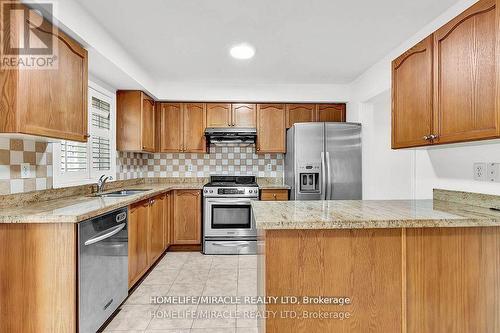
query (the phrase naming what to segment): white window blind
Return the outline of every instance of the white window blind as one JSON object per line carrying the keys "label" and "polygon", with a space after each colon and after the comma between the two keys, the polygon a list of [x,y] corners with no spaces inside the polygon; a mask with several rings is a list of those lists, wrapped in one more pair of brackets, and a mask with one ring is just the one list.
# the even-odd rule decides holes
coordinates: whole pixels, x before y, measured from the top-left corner
{"label": "white window blind", "polygon": [[55,187],[84,184],[95,182],[103,174],[114,177],[116,174],[116,159],[115,155],[116,151],[115,139],[113,134],[115,126],[115,94],[106,91],[93,83],[89,82],[88,118],[89,120],[88,126],[89,136],[87,143],[82,143],[67,141],[63,141],[59,144],[54,144],[54,183]]}
{"label": "white window blind", "polygon": [[88,163],[88,153],[87,144],[83,143],[68,141],[62,141],[60,145],[60,159],[61,163],[60,164],[62,173],[69,172],[78,172],[87,171]]}

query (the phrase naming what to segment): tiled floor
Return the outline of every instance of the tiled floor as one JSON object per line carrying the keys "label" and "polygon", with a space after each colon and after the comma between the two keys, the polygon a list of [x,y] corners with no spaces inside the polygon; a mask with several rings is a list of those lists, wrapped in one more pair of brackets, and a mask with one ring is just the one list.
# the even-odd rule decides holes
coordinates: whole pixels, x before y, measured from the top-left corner
{"label": "tiled floor", "polygon": [[[254,313],[258,310],[254,305],[157,305],[151,303],[151,296],[257,296],[257,256],[208,256],[193,252],[172,252],[167,254],[126,301],[121,310],[106,328],[104,332],[181,333],[258,333],[256,319],[241,318],[241,312]],[[165,313],[187,313],[191,311],[204,314],[204,310],[213,311],[219,314],[224,313],[232,313],[236,315],[226,318],[196,318],[196,316],[186,316],[189,318],[165,318]]]}

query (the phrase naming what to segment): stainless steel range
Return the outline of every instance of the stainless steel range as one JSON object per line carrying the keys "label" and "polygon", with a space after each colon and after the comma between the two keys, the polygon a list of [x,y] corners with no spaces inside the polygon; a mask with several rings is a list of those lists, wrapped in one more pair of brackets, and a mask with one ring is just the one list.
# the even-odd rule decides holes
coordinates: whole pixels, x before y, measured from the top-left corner
{"label": "stainless steel range", "polygon": [[206,254],[256,254],[257,240],[257,231],[252,216],[251,201],[259,199],[259,189],[254,176],[211,176],[210,183],[206,184],[203,189],[204,205],[203,242],[203,252]]}

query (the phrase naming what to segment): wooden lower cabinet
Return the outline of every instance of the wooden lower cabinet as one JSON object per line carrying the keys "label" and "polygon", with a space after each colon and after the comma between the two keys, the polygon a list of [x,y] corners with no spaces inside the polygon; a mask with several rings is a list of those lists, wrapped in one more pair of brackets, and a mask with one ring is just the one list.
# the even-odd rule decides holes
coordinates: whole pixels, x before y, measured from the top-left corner
{"label": "wooden lower cabinet", "polygon": [[262,190],[261,191],[261,201],[288,201],[289,197],[289,191],[286,189],[264,189]]}
{"label": "wooden lower cabinet", "polygon": [[129,288],[133,286],[156,261],[161,256],[165,249],[165,229],[169,227],[169,222],[166,218],[168,212],[166,203],[167,199],[167,195],[165,193],[140,202],[129,207]]}
{"label": "wooden lower cabinet", "polygon": [[162,194],[151,199],[150,204],[150,215],[148,221],[148,266],[150,266],[160,257],[164,250],[164,206],[165,194]]}
{"label": "wooden lower cabinet", "polygon": [[201,244],[201,190],[175,190],[173,200],[173,235],[172,244],[177,245],[197,245]]}
{"label": "wooden lower cabinet", "polygon": [[148,247],[148,224],[150,211],[149,200],[146,200],[130,206],[129,211],[129,223],[128,227],[129,241],[128,247],[129,259],[129,288],[133,286],[141,277],[147,269],[148,263],[147,257]]}
{"label": "wooden lower cabinet", "polygon": [[0,333],[34,333],[43,332],[64,333],[77,331],[77,225],[69,223],[51,223],[15,224],[0,224]]}
{"label": "wooden lower cabinet", "polygon": [[172,192],[167,192],[162,199],[163,209],[163,249],[165,250],[171,245],[172,241],[171,231],[172,229]]}

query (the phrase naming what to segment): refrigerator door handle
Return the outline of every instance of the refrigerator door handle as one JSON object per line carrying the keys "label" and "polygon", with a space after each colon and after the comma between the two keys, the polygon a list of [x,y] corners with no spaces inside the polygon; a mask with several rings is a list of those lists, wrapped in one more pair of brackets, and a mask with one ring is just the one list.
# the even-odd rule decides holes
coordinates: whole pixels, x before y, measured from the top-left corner
{"label": "refrigerator door handle", "polygon": [[330,200],[332,199],[333,185],[331,177],[330,157],[330,153],[328,152],[326,152],[325,161],[326,159],[326,181],[327,185],[326,190],[326,196],[325,194],[326,200]]}
{"label": "refrigerator door handle", "polygon": [[327,198],[326,194],[327,192],[327,181],[326,172],[325,153],[323,152],[321,152],[321,183],[322,181],[321,188],[321,198],[322,200],[326,200]]}

